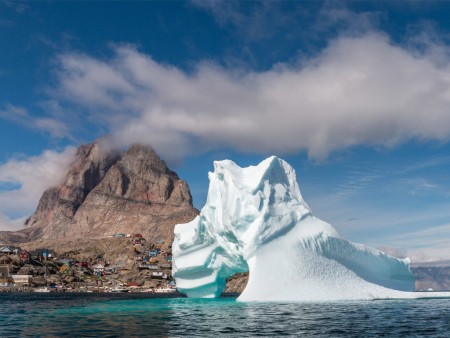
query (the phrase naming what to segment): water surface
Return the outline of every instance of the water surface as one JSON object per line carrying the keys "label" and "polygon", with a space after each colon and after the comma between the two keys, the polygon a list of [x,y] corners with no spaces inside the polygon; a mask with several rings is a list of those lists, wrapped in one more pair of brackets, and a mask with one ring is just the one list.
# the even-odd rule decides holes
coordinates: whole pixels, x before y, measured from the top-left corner
{"label": "water surface", "polygon": [[25,294],[0,293],[0,337],[188,337],[255,337],[296,336],[300,335],[326,337],[421,336],[448,336],[450,332],[450,299],[433,299],[319,303],[314,304],[296,303],[237,303],[234,298],[210,299],[162,298],[149,298],[145,295],[138,294]]}

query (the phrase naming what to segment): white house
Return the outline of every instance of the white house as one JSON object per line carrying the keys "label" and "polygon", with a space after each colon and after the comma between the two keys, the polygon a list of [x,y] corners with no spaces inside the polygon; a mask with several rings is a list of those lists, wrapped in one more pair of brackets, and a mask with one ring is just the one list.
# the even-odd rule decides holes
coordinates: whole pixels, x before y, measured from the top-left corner
{"label": "white house", "polygon": [[13,254],[13,247],[7,246],[3,246],[5,247],[0,247],[0,254]]}
{"label": "white house", "polygon": [[11,275],[11,276],[13,279],[16,286],[23,285],[28,285],[32,276],[30,275]]}
{"label": "white house", "polygon": [[104,272],[105,268],[106,267],[102,264],[98,264],[93,266],[93,270],[95,274],[102,274]]}
{"label": "white house", "polygon": [[152,278],[163,278],[163,272],[152,272]]}

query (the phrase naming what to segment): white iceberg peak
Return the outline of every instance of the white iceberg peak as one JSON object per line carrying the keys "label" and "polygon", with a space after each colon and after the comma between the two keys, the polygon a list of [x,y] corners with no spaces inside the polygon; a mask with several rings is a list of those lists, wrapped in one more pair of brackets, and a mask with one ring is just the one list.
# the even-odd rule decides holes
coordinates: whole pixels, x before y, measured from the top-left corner
{"label": "white iceberg peak", "polygon": [[173,247],[173,273],[179,290],[191,297],[218,297],[225,287],[226,278],[238,272],[250,271],[249,281],[238,301],[310,301],[352,299],[395,298],[416,298],[421,293],[406,292],[414,290],[414,281],[408,261],[391,257],[375,249],[352,243],[342,238],[331,225],[314,217],[301,195],[294,169],[282,159],[272,156],[257,165],[243,168],[228,160],[214,162],[214,172],[209,173],[210,182],[207,200],[199,216],[189,223],[176,225]]}

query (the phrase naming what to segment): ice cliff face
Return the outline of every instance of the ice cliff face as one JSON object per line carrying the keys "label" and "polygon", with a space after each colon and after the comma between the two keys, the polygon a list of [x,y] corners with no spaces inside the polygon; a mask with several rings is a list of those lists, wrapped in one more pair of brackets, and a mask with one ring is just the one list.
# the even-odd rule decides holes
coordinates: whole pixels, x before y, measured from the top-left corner
{"label": "ice cliff face", "polygon": [[191,297],[218,297],[224,288],[226,278],[238,272],[249,271],[249,281],[239,301],[303,301],[415,297],[410,291],[414,291],[414,279],[407,260],[401,260],[387,255],[380,251],[361,245],[352,243],[342,238],[331,225],[314,217],[301,195],[294,170],[288,163],[276,157],[270,157],[254,167],[242,168],[229,160],[214,162],[214,172],[209,174],[210,185],[206,204],[199,215],[189,223],[176,225],[173,247],[173,273],[179,290]]}

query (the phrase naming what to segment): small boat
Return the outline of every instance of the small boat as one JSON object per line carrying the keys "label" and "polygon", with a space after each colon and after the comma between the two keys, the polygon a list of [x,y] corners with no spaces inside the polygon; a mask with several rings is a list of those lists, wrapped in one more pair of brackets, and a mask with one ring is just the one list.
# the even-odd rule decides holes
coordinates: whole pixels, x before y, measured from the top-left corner
{"label": "small boat", "polygon": [[110,290],[112,291],[110,292],[115,293],[121,293],[128,292],[128,290],[123,288],[115,288]]}
{"label": "small boat", "polygon": [[176,288],[157,288],[153,290],[155,291],[153,292],[158,293],[173,293],[177,292]]}
{"label": "small boat", "polygon": [[38,288],[34,290],[34,292],[45,293],[51,292],[51,291],[48,287],[44,287],[42,288]]}

